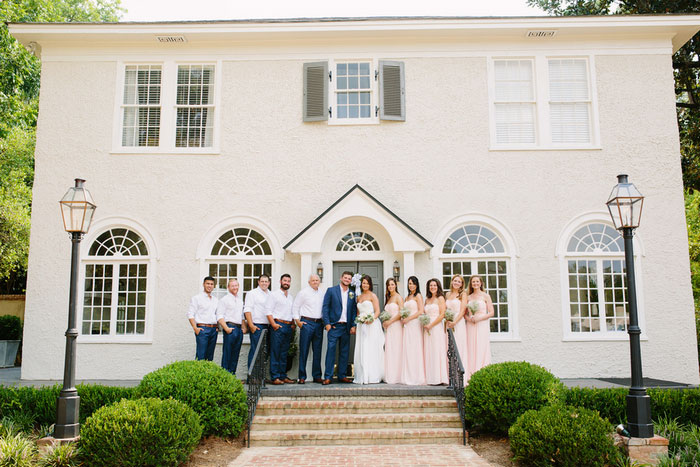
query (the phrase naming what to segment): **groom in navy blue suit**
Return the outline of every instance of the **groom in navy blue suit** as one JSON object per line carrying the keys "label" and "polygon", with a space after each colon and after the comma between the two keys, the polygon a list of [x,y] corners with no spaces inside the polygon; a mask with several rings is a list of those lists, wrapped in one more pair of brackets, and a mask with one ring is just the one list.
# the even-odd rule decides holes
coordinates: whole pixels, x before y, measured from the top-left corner
{"label": "groom in navy blue suit", "polygon": [[350,335],[356,332],[355,318],[357,312],[355,294],[350,288],[353,272],[344,271],[341,276],[340,284],[327,289],[323,300],[322,313],[323,320],[327,334],[327,347],[323,385],[327,385],[331,383],[335,361],[336,347],[339,347],[337,374],[339,382],[348,383],[353,381],[345,376],[348,364],[349,353]]}

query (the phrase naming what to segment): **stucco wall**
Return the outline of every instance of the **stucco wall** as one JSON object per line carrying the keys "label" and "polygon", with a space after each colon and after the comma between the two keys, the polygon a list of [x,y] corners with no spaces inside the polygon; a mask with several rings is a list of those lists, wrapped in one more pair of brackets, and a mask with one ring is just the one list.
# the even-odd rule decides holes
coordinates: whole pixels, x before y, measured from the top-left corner
{"label": "stucco wall", "polygon": [[[196,257],[197,244],[211,227],[230,215],[249,215],[265,221],[276,233],[280,248],[357,182],[435,245],[445,240],[436,237],[449,220],[461,214],[479,212],[495,218],[512,232],[520,254],[512,258],[517,290],[518,341],[492,343],[494,361],[525,360],[544,365],[560,377],[621,376],[629,375],[629,342],[563,342],[560,264],[555,248],[561,232],[572,219],[585,213],[601,212],[618,173],[627,173],[647,198],[639,236],[644,254],[639,264],[646,340],[642,344],[645,376],[699,383],[670,56],[661,54],[595,55],[601,150],[490,151],[487,56],[446,57],[436,53],[407,57],[376,51],[376,58],[405,61],[407,121],[358,126],[331,126],[324,122],[303,123],[301,114],[302,64],[310,58],[227,60],[222,61],[221,155],[110,155],[118,66],[116,61],[61,61],[46,55],[43,65],[25,330],[22,377],[26,379],[61,378],[67,310],[70,243],[63,232],[57,202],[75,177],[84,177],[98,205],[96,219],[114,216],[131,218],[144,226],[155,240],[158,253],[153,293],[155,317],[152,344],[78,344],[78,378],[134,379],[166,363],[194,356],[194,340],[185,316],[188,299],[200,289],[201,264]],[[287,253],[275,274],[287,272],[293,275],[293,293],[303,284],[299,256]],[[440,272],[432,270],[435,261],[427,252],[416,254],[416,272],[422,281]]]}

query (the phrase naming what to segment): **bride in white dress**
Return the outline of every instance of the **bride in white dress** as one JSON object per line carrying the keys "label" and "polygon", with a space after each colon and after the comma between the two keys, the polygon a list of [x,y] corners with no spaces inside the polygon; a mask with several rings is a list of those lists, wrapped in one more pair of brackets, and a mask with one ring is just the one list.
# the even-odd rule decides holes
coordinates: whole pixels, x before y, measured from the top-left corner
{"label": "bride in white dress", "polygon": [[354,356],[354,370],[355,374],[354,383],[363,384],[380,383],[384,377],[384,335],[381,324],[378,318],[380,313],[378,297],[372,291],[373,287],[371,277],[364,275],[361,282],[361,294],[358,298],[357,313],[358,321],[365,319],[364,323],[358,322],[357,326]]}

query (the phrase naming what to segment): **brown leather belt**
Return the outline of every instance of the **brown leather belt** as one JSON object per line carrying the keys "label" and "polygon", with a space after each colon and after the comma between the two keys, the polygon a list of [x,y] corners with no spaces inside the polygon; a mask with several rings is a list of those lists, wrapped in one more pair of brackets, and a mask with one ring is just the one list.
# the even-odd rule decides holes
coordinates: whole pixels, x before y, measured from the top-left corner
{"label": "brown leather belt", "polygon": [[214,328],[218,327],[218,324],[211,324],[197,323],[197,327],[207,327]]}
{"label": "brown leather belt", "polygon": [[241,324],[239,324],[231,322],[226,322],[226,324],[230,327],[232,327],[241,328]]}
{"label": "brown leather belt", "polygon": [[318,323],[322,322],[322,318],[311,318],[303,316],[302,315],[301,320],[306,320],[311,322]]}
{"label": "brown leather belt", "polygon": [[292,321],[288,321],[279,319],[275,319],[276,322],[290,325],[292,324]]}

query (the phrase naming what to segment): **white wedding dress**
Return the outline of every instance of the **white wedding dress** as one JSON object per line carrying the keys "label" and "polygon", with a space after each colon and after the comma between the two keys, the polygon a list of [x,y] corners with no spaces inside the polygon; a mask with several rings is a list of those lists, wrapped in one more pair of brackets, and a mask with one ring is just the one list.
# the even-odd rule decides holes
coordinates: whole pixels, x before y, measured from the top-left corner
{"label": "white wedding dress", "polygon": [[[380,320],[377,318],[370,324],[357,323],[355,350],[354,353],[354,372],[355,374],[354,383],[361,384],[380,383],[384,377],[384,334]],[[373,303],[369,300],[357,304],[357,312],[358,316],[365,314],[374,313]]]}

